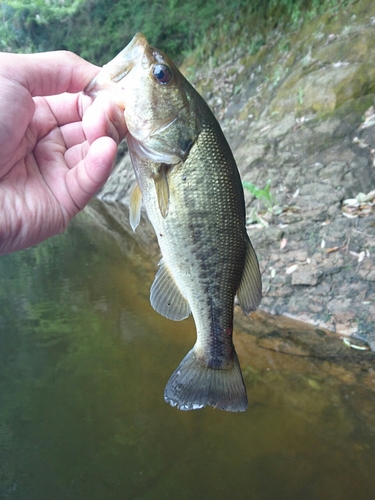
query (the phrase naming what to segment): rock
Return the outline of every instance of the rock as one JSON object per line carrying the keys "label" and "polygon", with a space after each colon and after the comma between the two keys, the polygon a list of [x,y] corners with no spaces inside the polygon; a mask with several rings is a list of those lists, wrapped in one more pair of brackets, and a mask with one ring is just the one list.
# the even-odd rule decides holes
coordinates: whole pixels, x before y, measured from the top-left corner
{"label": "rock", "polygon": [[[261,144],[251,144],[250,148],[248,142],[244,142],[239,148],[235,150],[235,156],[238,167],[241,173],[245,174],[252,168],[254,164],[260,161],[264,157],[266,150],[266,146]],[[253,182],[256,180],[253,176],[251,179],[247,178],[246,180]],[[243,175],[244,179],[245,181],[245,175]]]}
{"label": "rock", "polygon": [[313,266],[305,266],[300,268],[292,274],[292,282],[291,280],[292,285],[296,285],[315,286],[317,285],[319,280],[319,276],[316,270]]}
{"label": "rock", "polygon": [[116,165],[109,179],[103,188],[98,192],[97,197],[106,202],[119,202],[125,204],[127,203],[132,188],[135,182],[135,176],[129,155],[125,154]]}
{"label": "rock", "polygon": [[364,280],[372,282],[375,282],[375,268],[373,264],[369,262],[365,262],[360,268],[358,272],[359,276]]}
{"label": "rock", "polygon": [[354,317],[355,312],[353,310],[353,304],[352,300],[341,296],[339,296],[329,301],[327,305],[328,310],[332,313],[341,313],[345,312],[346,314],[350,314],[350,318]]}
{"label": "rock", "polygon": [[311,110],[317,113],[328,113],[333,111],[350,99],[358,97],[375,91],[375,70],[367,64],[359,64],[348,62],[339,62],[328,65],[316,62],[317,69],[304,75],[302,70],[297,75],[293,73],[282,84],[270,106],[271,111],[283,114],[293,112],[305,112]]}

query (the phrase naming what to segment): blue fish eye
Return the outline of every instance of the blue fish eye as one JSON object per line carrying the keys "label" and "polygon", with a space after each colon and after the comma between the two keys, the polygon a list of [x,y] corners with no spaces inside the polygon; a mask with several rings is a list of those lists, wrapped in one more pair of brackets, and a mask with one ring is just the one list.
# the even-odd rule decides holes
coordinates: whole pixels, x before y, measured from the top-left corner
{"label": "blue fish eye", "polygon": [[163,64],[156,64],[153,68],[152,72],[154,77],[156,81],[162,84],[168,84],[172,77],[172,73],[171,69],[167,66]]}

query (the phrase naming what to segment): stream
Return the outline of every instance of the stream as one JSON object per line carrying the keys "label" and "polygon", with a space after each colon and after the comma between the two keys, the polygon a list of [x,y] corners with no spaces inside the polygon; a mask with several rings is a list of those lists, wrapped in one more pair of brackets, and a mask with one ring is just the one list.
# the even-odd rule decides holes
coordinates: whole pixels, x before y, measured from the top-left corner
{"label": "stream", "polygon": [[[103,230],[89,228],[79,217],[65,233],[31,249],[0,258],[0,498],[14,500],[176,500],[246,499],[257,500],[367,500],[375,497],[375,377],[370,358],[360,352],[343,364],[331,352],[321,355],[313,348],[300,345],[289,327],[265,324],[263,316],[246,318],[236,310],[236,343],[248,391],[249,408],[245,413],[235,414],[208,408],[184,413],[164,403],[163,392],[167,380],[196,339],[193,319],[176,323],[160,317],[149,304],[149,291],[157,265],[129,236],[125,252]],[[316,330],[324,345],[327,335]]]}

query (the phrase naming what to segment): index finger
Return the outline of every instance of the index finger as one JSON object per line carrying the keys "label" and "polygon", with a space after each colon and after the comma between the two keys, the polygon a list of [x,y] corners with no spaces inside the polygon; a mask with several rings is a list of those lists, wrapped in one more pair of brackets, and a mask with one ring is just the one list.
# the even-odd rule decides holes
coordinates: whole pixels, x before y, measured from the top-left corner
{"label": "index finger", "polygon": [[81,93],[72,94],[66,93],[56,95],[43,97],[35,97],[34,100],[37,106],[36,107],[34,117],[33,116],[34,121],[40,119],[40,130],[46,127],[50,127],[50,123],[47,122],[45,112],[52,113],[56,125],[60,127],[70,123],[81,121],[86,110],[92,104],[93,100],[92,98]]}
{"label": "index finger", "polygon": [[50,52],[31,54],[20,54],[0,53],[0,75],[21,85],[27,89],[32,96],[45,96],[59,94],[65,92],[75,93],[81,91],[95,76],[100,71],[98,67],[86,61],[74,53],[67,51],[54,51]]}

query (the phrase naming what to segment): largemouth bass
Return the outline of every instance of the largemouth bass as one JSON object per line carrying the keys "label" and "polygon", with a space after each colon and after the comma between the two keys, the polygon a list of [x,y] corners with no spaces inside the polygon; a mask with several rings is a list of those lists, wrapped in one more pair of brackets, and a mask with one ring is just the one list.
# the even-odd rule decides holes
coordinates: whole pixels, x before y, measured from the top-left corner
{"label": "largemouth bass", "polygon": [[208,405],[228,411],[244,411],[247,407],[247,395],[237,355],[232,341],[234,302],[235,294],[244,313],[248,314],[257,308],[261,299],[261,279],[257,258],[246,231],[243,188],[233,155],[217,121],[206,103],[163,52],[150,46],[143,34],[137,34],[125,49],[103,68],[84,91],[94,97],[100,92],[110,92],[113,100],[123,108],[128,129],[127,141],[137,183],[130,200],[130,221],[134,231],[140,221],[142,200],[157,236],[162,255],[157,274],[151,288],[150,300],[154,309],[167,318],[178,321],[193,315],[197,331],[197,341],[172,375],[165,389],[164,400],[182,410],[198,409]]}

